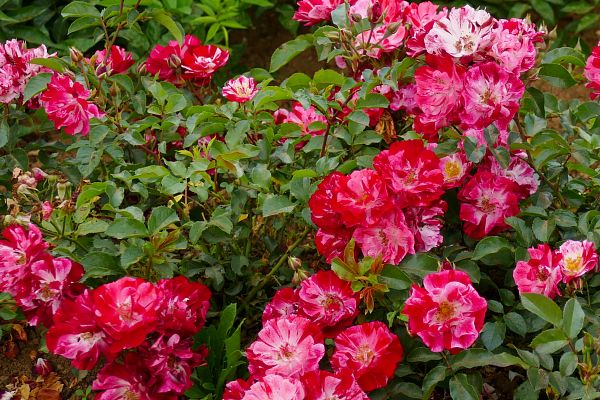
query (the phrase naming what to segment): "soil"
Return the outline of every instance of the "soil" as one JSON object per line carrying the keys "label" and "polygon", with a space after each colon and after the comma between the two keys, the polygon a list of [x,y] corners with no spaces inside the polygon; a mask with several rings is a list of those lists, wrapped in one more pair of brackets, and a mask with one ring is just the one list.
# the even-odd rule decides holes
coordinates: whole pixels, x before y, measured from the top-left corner
{"label": "soil", "polygon": [[[4,337],[0,345],[0,395],[4,390],[16,392],[15,400],[56,400],[61,399],[78,400],[82,397],[75,394],[79,388],[84,392],[90,386],[96,371],[89,373],[85,371],[78,371],[72,368],[69,361],[62,357],[40,352],[40,346],[41,338],[36,330],[28,327],[24,332],[26,337],[19,339],[15,337]],[[34,366],[39,357],[46,360],[50,368],[48,372],[41,375],[35,371]]]}
{"label": "soil", "polygon": [[[252,68],[263,68],[269,71],[269,66],[272,54],[282,44],[293,39],[293,35],[282,27],[277,19],[277,15],[273,12],[268,12],[259,18],[249,29],[233,31],[230,41],[232,45],[242,44],[245,51],[241,60],[241,64],[246,67],[245,71]],[[296,72],[303,72],[311,76],[318,70],[326,67],[327,63],[319,62],[314,49],[308,49],[289,63],[276,73],[276,77],[283,79]],[[300,28],[299,34],[310,32],[305,28]]]}

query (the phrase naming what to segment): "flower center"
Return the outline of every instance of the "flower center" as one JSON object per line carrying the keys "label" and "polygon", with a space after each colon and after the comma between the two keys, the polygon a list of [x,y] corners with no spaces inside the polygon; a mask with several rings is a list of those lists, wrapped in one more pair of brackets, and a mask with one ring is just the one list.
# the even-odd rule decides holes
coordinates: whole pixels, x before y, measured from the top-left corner
{"label": "flower center", "polygon": [[486,213],[490,213],[494,211],[495,211],[496,207],[493,203],[492,205],[491,199],[487,197],[483,197],[481,200],[480,205],[481,210]]}
{"label": "flower center", "polygon": [[577,272],[580,268],[582,260],[582,256],[578,256],[574,258],[567,258],[565,259],[565,263],[566,269],[572,272]]}
{"label": "flower center", "polygon": [[410,184],[414,183],[416,179],[416,175],[417,175],[415,171],[410,171],[406,176],[404,180],[405,180],[405,183]]}
{"label": "flower center", "polygon": [[389,241],[383,229],[380,229],[379,232],[379,237],[383,246],[387,246]]}
{"label": "flower center", "polygon": [[280,347],[280,359],[285,360],[289,360],[294,356],[294,352],[293,351],[290,347],[290,345],[286,343],[286,344]]}
{"label": "flower center", "polygon": [[130,390],[128,390],[124,395],[126,400],[138,400],[140,399],[140,395]]}
{"label": "flower center", "polygon": [[545,281],[547,280],[549,276],[548,272],[544,269],[539,269],[537,273],[537,279],[540,281]]}
{"label": "flower center", "polygon": [[358,347],[355,357],[355,359],[365,365],[366,365],[370,364],[375,354],[368,344],[363,344]]}
{"label": "flower center", "polygon": [[444,170],[446,177],[447,180],[454,180],[459,176],[461,172],[461,168],[459,163],[457,162],[447,162],[444,166]]}
{"label": "flower center", "polygon": [[45,284],[41,290],[40,292],[41,298],[42,300],[47,301],[53,298],[55,294],[55,291],[52,290],[48,284]]}
{"label": "flower center", "polygon": [[342,303],[338,297],[332,294],[327,294],[323,300],[322,299],[321,304],[325,310],[326,313],[330,314],[339,312],[339,311],[342,307]]}
{"label": "flower center", "polygon": [[444,301],[439,304],[439,306],[438,310],[435,316],[435,319],[439,322],[445,322],[455,316],[455,310],[456,312],[455,306],[451,303],[447,301]]}

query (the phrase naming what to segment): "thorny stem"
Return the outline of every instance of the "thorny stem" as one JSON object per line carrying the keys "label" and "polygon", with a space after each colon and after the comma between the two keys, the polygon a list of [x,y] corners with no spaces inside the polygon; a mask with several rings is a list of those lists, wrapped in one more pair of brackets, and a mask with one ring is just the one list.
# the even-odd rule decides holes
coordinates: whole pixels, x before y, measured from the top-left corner
{"label": "thorny stem", "polygon": [[[527,162],[533,169],[537,173],[541,180],[547,184],[552,190],[556,196],[563,207],[567,208],[569,207],[568,203],[564,198],[561,193],[558,184],[552,182],[546,177],[544,173],[535,166],[533,162],[533,157],[529,149],[526,149],[527,157]],[[518,116],[515,116],[514,120],[516,124],[521,140],[525,143],[527,143],[527,137],[522,126]]]}
{"label": "thorny stem", "polygon": [[262,289],[274,275],[284,263],[288,259],[289,255],[304,239],[309,232],[309,228],[306,228],[298,238],[298,239],[289,246],[284,254],[280,257],[278,261],[272,268],[269,272],[262,280],[258,285],[253,288],[243,301],[247,308],[248,303],[253,300],[258,291]]}

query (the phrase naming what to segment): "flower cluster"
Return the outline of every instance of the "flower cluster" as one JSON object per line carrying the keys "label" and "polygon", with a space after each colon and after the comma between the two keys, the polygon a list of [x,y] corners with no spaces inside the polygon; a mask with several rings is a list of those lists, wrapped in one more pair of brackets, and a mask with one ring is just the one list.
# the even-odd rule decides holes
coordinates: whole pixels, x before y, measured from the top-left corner
{"label": "flower cluster", "polygon": [[593,243],[586,240],[582,241],[567,240],[557,249],[553,251],[547,244],[541,244],[534,248],[528,249],[529,261],[518,261],[513,273],[513,277],[520,293],[539,293],[551,298],[561,294],[558,286],[561,282],[568,283],[576,280],[597,267],[599,258]]}
{"label": "flower cluster", "polygon": [[40,65],[29,63],[33,58],[45,58],[54,57],[56,54],[48,54],[46,47],[42,45],[36,48],[27,49],[25,42],[13,39],[0,44],[0,103],[8,104],[22,96],[26,86],[30,79],[41,72],[50,72],[50,70]]}
{"label": "flower cluster", "polygon": [[[377,321],[350,326],[358,313],[358,301],[348,282],[341,280],[332,270],[317,273],[304,281],[298,289],[284,288],[279,290],[263,312],[263,329],[259,332],[257,340],[248,347],[247,354],[251,377],[247,381],[239,380],[228,383],[224,400],[246,400],[271,398],[297,400],[305,399],[312,400],[331,398],[342,400],[353,400],[368,399],[366,392],[383,387],[392,376],[403,355],[403,349],[397,336],[390,332],[386,325]],[[329,360],[333,371],[320,370],[319,363],[325,354],[324,338],[334,338],[335,349]]]}
{"label": "flower cluster", "polygon": [[42,324],[49,328],[53,322],[53,317],[64,302],[74,298],[83,290],[83,286],[78,282],[82,277],[84,272],[82,266],[65,258],[55,258],[47,251],[48,245],[44,240],[40,230],[31,223],[27,229],[17,225],[12,225],[6,228],[2,234],[4,239],[0,241],[0,292],[7,292],[12,296],[25,315],[29,324],[34,326]]}
{"label": "flower cluster", "polygon": [[177,86],[183,86],[188,81],[200,86],[207,85],[216,71],[222,67],[227,63],[229,56],[229,52],[219,47],[212,45],[202,45],[200,39],[192,35],[186,35],[183,44],[180,44],[176,41],[170,41],[167,46],[156,45],[152,50],[145,64],[147,72],[155,75],[157,74],[160,79],[168,81]]}
{"label": "flower cluster", "polygon": [[519,202],[527,198],[537,191],[539,180],[532,167],[518,155],[511,156],[508,168],[503,168],[492,154],[488,155],[478,167],[474,175],[470,176],[471,165],[462,151],[440,158],[425,146],[421,140],[408,140],[393,143],[389,150],[382,151],[373,161],[374,170],[368,169],[357,170],[346,176],[338,172],[332,173],[321,182],[309,201],[312,220],[319,228],[315,237],[317,249],[329,262],[342,254],[347,244],[352,238],[358,243],[363,255],[375,258],[381,256],[385,263],[397,264],[408,254],[428,251],[442,244],[443,217],[447,209],[447,203],[440,197],[449,189],[459,187],[460,217],[464,224],[464,232],[474,239],[480,239],[487,235],[501,232],[510,228],[504,219],[519,213]]}
{"label": "flower cluster", "polygon": [[105,114],[98,109],[97,105],[89,101],[90,93],[81,83],[74,81],[69,76],[58,74],[54,74],[51,78],[46,90],[43,91],[40,97],[40,101],[46,112],[49,119],[53,122],[56,129],[65,128],[65,132],[70,135],[81,134],[85,136],[89,133],[90,127],[90,118],[102,118]]}
{"label": "flower cluster", "polygon": [[[422,57],[425,63],[415,71],[414,84],[403,84],[392,95],[392,110],[401,109],[414,118],[414,129],[432,141],[436,141],[440,130],[451,125],[480,131],[493,123],[501,131],[505,131],[518,109],[525,88],[520,76],[534,66],[537,53],[536,45],[543,42],[544,33],[536,30],[533,24],[521,19],[495,19],[485,11],[466,6],[458,8],[442,8],[430,2],[410,3],[403,1],[355,0],[350,2],[350,21],[358,16],[370,19],[371,28],[357,35],[355,45],[356,53],[379,59],[401,48],[411,57]],[[331,11],[341,3],[328,0],[301,0],[294,19],[310,25],[331,19]],[[344,59],[338,59],[338,65],[346,66]]]}
{"label": "flower cluster", "polygon": [[446,350],[456,353],[471,346],[477,339],[483,327],[487,305],[486,300],[478,294],[472,285],[469,277],[466,273],[456,270],[447,270],[428,275],[424,278],[423,287],[413,285],[409,298],[406,302],[402,312],[408,317],[408,329],[411,334],[419,336],[432,351],[439,352]]}
{"label": "flower cluster", "polygon": [[442,12],[442,19],[434,6],[429,8],[430,17],[436,20],[418,33],[423,36],[423,46],[411,46],[410,40],[407,44],[413,56],[424,55],[426,65],[419,67],[415,73],[414,99],[416,107],[413,112],[415,129],[435,141],[439,129],[452,125],[460,126],[464,130],[481,130],[493,123],[501,131],[505,131],[517,111],[525,88],[519,76],[533,67],[536,56],[536,43],[543,42],[543,33],[536,31],[532,24],[520,19],[497,20],[485,11],[466,6]]}
{"label": "flower cluster", "polygon": [[501,232],[510,228],[505,222],[505,218],[519,214],[519,201],[524,200],[536,192],[539,185],[539,179],[532,167],[528,165],[524,159],[518,156],[511,156],[510,163],[506,169],[501,166],[493,155],[488,155],[477,171],[461,189],[457,195],[461,202],[460,211],[460,217],[464,224],[464,230],[466,234],[475,239],[480,239],[487,235]]}
{"label": "flower cluster", "polygon": [[73,366],[79,369],[92,369],[103,354],[107,362],[99,372],[92,389],[102,391],[97,399],[129,398],[125,394],[138,398],[175,398],[191,387],[191,370],[204,363],[206,352],[204,348],[192,350],[193,336],[203,327],[209,306],[210,292],[207,287],[181,276],[176,278],[162,280],[155,284],[136,278],[126,277],[92,290],[85,290],[79,297],[64,302],[54,316],[54,323],[47,335],[47,347],[52,353],[64,356],[72,361]]}
{"label": "flower cluster", "polygon": [[584,71],[584,75],[588,82],[585,86],[592,90],[590,96],[592,99],[596,99],[600,97],[600,42],[598,45],[593,49],[592,53],[588,59]]}
{"label": "flower cluster", "polygon": [[444,192],[444,175],[440,166],[440,160],[432,151],[425,148],[421,139],[393,143],[389,150],[382,151],[373,161],[374,170],[368,169],[357,170],[346,176],[336,171],[323,180],[309,201],[313,221],[319,228],[315,238],[318,251],[329,261],[341,255],[350,239],[354,238],[365,256],[381,256],[386,263],[398,264],[407,254],[413,254],[417,251],[428,251],[442,243],[440,218],[446,210],[446,203],[439,199]]}

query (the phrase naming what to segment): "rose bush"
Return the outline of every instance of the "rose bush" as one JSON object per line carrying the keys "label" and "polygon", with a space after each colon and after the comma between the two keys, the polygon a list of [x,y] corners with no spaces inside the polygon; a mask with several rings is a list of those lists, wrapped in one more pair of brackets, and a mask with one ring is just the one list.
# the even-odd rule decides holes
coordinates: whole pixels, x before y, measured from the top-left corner
{"label": "rose bush", "polygon": [[[336,2],[300,0],[293,18],[311,28],[274,51],[269,71],[257,68],[238,76],[229,71],[232,49],[200,40],[163,13],[123,1],[119,5],[71,3],[62,14],[76,26],[85,22],[103,39],[100,46],[55,54],[13,38],[0,46],[0,104],[0,181],[4,230],[0,250],[0,317],[9,321],[22,316],[44,336],[48,351],[70,360],[75,369],[98,369],[91,386],[97,399],[249,399],[477,398],[595,398],[600,391],[598,360],[600,205],[600,123],[598,46],[587,58],[579,49],[557,46],[547,31],[526,19],[497,19],[483,9],[375,0]],[[280,70],[309,47],[331,68],[282,76]],[[125,44],[146,24],[164,27],[168,32],[144,52]],[[558,99],[549,88],[588,87],[588,98]]]}

